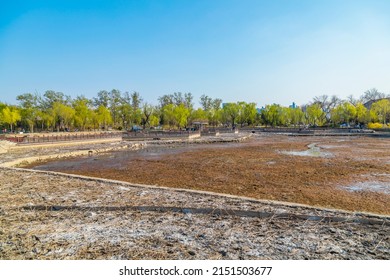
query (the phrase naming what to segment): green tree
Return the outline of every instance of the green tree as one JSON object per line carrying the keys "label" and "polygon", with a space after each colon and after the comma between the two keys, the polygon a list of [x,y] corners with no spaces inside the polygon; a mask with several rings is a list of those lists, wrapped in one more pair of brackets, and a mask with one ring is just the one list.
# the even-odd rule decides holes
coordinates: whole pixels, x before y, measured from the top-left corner
{"label": "green tree", "polygon": [[371,111],[377,116],[378,120],[384,124],[386,124],[386,122],[389,116],[390,112],[390,101],[387,99],[382,99],[372,104]]}
{"label": "green tree", "polygon": [[262,118],[264,122],[266,125],[270,125],[273,127],[277,126],[282,124],[282,118],[283,108],[278,104],[274,104],[270,105],[266,105],[266,106],[262,112]]}
{"label": "green tree", "polygon": [[153,115],[150,116],[150,126],[155,127],[159,126],[160,122],[160,118],[157,116],[153,114]]}
{"label": "green tree", "polygon": [[222,100],[218,98],[212,100],[211,107],[209,111],[206,111],[209,121],[209,125],[210,124],[214,126],[218,126],[222,120],[223,113],[221,108]]}
{"label": "green tree", "polygon": [[94,131],[99,128],[99,122],[98,115],[97,113],[98,109],[94,110],[92,110],[91,113],[91,124],[93,128]]}
{"label": "green tree", "polygon": [[207,113],[201,108],[197,108],[199,109],[194,110],[190,113],[189,120],[188,124],[193,124],[195,122],[204,122],[209,123]]}
{"label": "green tree", "polygon": [[129,126],[133,125],[132,124],[133,116],[133,109],[130,103],[124,102],[123,102],[119,105],[118,109],[118,113],[121,119],[122,124],[121,124],[124,129],[127,130]]}
{"label": "green tree", "polygon": [[30,93],[26,93],[24,94],[19,95],[15,98],[19,101],[20,106],[23,108],[34,108],[38,107],[38,96],[35,94]]}
{"label": "green tree", "polygon": [[245,111],[246,102],[240,101],[238,103],[237,101],[238,109],[238,114],[236,120],[237,123],[240,124],[241,127],[243,127],[246,122]]}
{"label": "green tree", "polygon": [[100,105],[96,111],[96,116],[95,118],[100,128],[103,126],[105,130],[107,130],[109,125],[113,122],[112,117],[109,110],[104,106],[102,105]]}
{"label": "green tree", "polygon": [[139,93],[134,91],[131,95],[127,92],[125,92],[121,98],[120,100],[120,104],[118,108],[118,114],[122,120],[122,125],[126,128],[128,124],[131,125],[140,125],[142,122],[143,112],[141,107],[140,107],[142,100]]}
{"label": "green tree", "polygon": [[21,116],[22,124],[27,124],[29,127],[31,133],[35,132],[34,131],[34,127],[37,121],[39,116],[38,101],[39,100],[38,96],[30,93],[24,93],[26,94],[18,95],[16,99],[18,100],[21,107],[21,112],[20,110]]}
{"label": "green tree", "polygon": [[358,102],[355,107],[356,107],[356,122],[362,124],[364,124],[368,122],[369,120],[369,113],[366,107],[360,102]]}
{"label": "green tree", "polygon": [[53,108],[55,102],[56,103],[60,103],[65,105],[69,105],[71,102],[71,97],[66,95],[65,94],[61,92],[57,92],[52,90],[48,90],[44,93],[43,97],[42,104],[43,109],[46,109]]}
{"label": "green tree", "polygon": [[92,111],[89,106],[90,103],[91,105],[91,101],[86,98],[82,96],[75,98],[77,99],[73,101],[73,107],[75,111],[75,115],[74,117],[75,121],[75,125],[81,129],[81,130],[85,130],[87,126],[91,125],[92,123],[92,117],[91,115]]}
{"label": "green tree", "polygon": [[237,118],[239,117],[240,111],[240,105],[237,103],[228,103],[223,107],[223,111],[226,121],[228,122],[233,126],[231,127],[235,127]]}
{"label": "green tree", "polygon": [[122,101],[121,93],[120,91],[116,89],[112,89],[109,93],[109,106],[112,118],[113,124],[116,128],[119,124],[120,118],[120,114],[119,110],[121,99]]}
{"label": "green tree", "polygon": [[179,129],[182,128],[186,127],[188,122],[188,118],[190,115],[190,109],[185,106],[183,103],[179,105],[174,107],[173,113],[174,115],[174,119],[176,124]]}
{"label": "green tree", "polygon": [[309,123],[310,123],[315,126],[318,126],[316,125],[322,126],[325,122],[326,118],[325,117],[325,113],[322,109],[320,104],[319,103],[315,103],[306,107],[306,117]]}
{"label": "green tree", "polygon": [[157,106],[153,106],[153,112],[151,116],[150,117],[150,121],[149,119],[150,125],[151,127],[155,127],[159,126],[162,122],[161,123],[161,118],[162,114],[160,108]]}
{"label": "green tree", "polygon": [[285,124],[289,126],[292,125],[295,127],[295,126],[299,125],[303,122],[304,114],[301,108],[293,108],[287,107],[289,108],[285,108]]}
{"label": "green tree", "polygon": [[352,104],[349,102],[345,101],[339,105],[331,111],[331,117],[332,121],[336,124],[345,123],[350,124],[350,123],[355,121],[356,119],[356,107]]}
{"label": "green tree", "polygon": [[41,130],[43,130],[45,126],[46,128],[47,129],[53,131],[54,129],[55,123],[56,125],[55,115],[52,111],[52,109],[50,109],[46,111],[38,111],[37,118],[38,125],[40,122]]}
{"label": "green tree", "polygon": [[243,116],[245,120],[245,122],[249,125],[253,125],[255,122],[257,113],[256,104],[257,103],[245,103],[243,110]]}
{"label": "green tree", "polygon": [[141,108],[140,107],[142,100],[139,93],[137,92],[133,92],[133,93],[131,96],[132,114],[131,120],[133,124],[141,125],[142,117],[143,113]]}
{"label": "green tree", "polygon": [[38,118],[39,114],[39,110],[36,108],[31,107],[29,108],[23,108],[20,110],[21,118],[22,123],[23,123],[27,124],[31,133],[35,132],[34,131],[34,128]]}
{"label": "green tree", "polygon": [[191,113],[191,120],[200,121],[204,121],[208,119],[207,114],[202,108],[198,108],[197,110],[193,110]]}
{"label": "green tree", "polygon": [[4,109],[8,106],[4,103],[0,102],[0,123],[1,127],[4,123],[4,122],[2,114],[3,109]]}
{"label": "green tree", "polygon": [[165,124],[166,124],[170,127],[174,126],[175,124],[176,119],[175,118],[174,110],[176,106],[173,104],[166,104],[162,109],[163,119]]}
{"label": "green tree", "polygon": [[63,104],[59,102],[55,102],[53,105],[53,110],[55,118],[58,122],[57,123],[57,128],[58,132],[61,128],[67,129],[70,129],[75,115],[75,110],[71,107]]}

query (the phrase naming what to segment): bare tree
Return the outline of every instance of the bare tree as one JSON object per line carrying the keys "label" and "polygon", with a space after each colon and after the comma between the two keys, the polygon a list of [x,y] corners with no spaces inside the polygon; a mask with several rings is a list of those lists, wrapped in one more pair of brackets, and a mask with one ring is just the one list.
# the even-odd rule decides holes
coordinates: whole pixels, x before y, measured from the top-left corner
{"label": "bare tree", "polygon": [[212,101],[213,101],[211,97],[208,96],[203,94],[200,98],[200,102],[201,106],[204,111],[209,111],[212,107]]}
{"label": "bare tree", "polygon": [[143,116],[142,121],[143,127],[145,130],[146,126],[150,126],[150,117],[153,113],[155,109],[153,106],[147,103],[144,103],[143,108]]}
{"label": "bare tree", "polygon": [[356,106],[356,105],[358,102],[358,101],[352,94],[348,96],[347,99],[348,102]]}
{"label": "bare tree", "polygon": [[193,97],[192,93],[188,92],[190,93],[185,93],[184,96],[184,104],[188,109],[192,110],[193,108]]}
{"label": "bare tree", "polygon": [[372,102],[381,99],[385,98],[386,96],[384,93],[380,92],[375,88],[373,88],[364,92],[364,93],[360,98],[362,103],[366,103],[372,101]]}
{"label": "bare tree", "polygon": [[160,104],[160,108],[162,108],[169,104],[174,104],[174,98],[172,94],[166,94],[158,98],[158,100]]}
{"label": "bare tree", "polygon": [[174,102],[177,106],[181,104],[184,104],[185,102],[184,97],[183,99],[183,94],[180,92],[174,92],[173,94],[173,98]]}
{"label": "bare tree", "polygon": [[134,91],[131,95],[131,104],[133,108],[133,110],[134,112],[140,109],[140,105],[143,99],[141,98],[139,93]]}
{"label": "bare tree", "polygon": [[330,114],[331,110],[335,108],[337,105],[341,103],[341,99],[334,95],[330,97],[327,95],[320,95],[322,96],[317,96],[313,98],[313,104],[319,104],[320,107],[325,114],[327,120],[329,121],[330,119]]}

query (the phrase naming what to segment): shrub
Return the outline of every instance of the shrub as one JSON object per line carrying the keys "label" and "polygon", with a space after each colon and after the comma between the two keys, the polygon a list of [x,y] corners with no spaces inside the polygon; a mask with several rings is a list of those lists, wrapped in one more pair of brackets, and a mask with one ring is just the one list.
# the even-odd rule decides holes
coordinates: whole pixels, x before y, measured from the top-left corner
{"label": "shrub", "polygon": [[368,124],[368,128],[371,129],[380,129],[384,127],[383,124],[377,122],[373,123],[371,122],[369,123]]}

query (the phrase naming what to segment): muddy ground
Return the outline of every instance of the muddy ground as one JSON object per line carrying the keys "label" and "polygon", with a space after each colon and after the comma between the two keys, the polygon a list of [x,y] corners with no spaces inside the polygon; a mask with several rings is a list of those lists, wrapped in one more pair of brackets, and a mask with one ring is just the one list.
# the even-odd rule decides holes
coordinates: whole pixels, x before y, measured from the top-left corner
{"label": "muddy ground", "polygon": [[176,152],[172,149],[160,152],[152,150],[149,154],[141,153],[123,154],[123,152],[95,158],[76,160],[65,166],[60,163],[45,166],[45,170],[50,170],[126,181],[136,183],[202,190],[261,199],[266,199],[298,203],[321,207],[386,214],[390,214],[390,139],[362,137],[292,137],[280,135],[258,135],[243,143],[236,144],[191,146]]}
{"label": "muddy ground", "polygon": [[[0,259],[390,259],[390,217],[359,213],[363,211],[389,214],[389,167],[390,161],[388,140],[365,138],[332,138],[272,136],[263,135],[229,147],[211,145],[200,153],[196,148],[180,153],[167,153],[155,157],[135,156],[124,165],[122,170],[106,168],[84,174],[155,185],[166,185],[174,188],[156,188],[129,183],[46,172],[0,167]],[[52,149],[46,146],[39,151],[35,148],[9,152],[0,156],[0,160],[5,162],[28,155],[33,156],[69,152],[69,147]],[[111,144],[79,145],[80,149],[116,147],[123,152],[128,144],[112,143]],[[305,203],[316,206],[312,207],[245,198],[240,196]],[[232,194],[237,196],[202,193],[202,190]],[[347,209],[355,212],[324,209],[317,206]],[[95,162],[103,164],[105,156],[98,156]],[[178,188],[195,189],[200,191],[183,190]]]}

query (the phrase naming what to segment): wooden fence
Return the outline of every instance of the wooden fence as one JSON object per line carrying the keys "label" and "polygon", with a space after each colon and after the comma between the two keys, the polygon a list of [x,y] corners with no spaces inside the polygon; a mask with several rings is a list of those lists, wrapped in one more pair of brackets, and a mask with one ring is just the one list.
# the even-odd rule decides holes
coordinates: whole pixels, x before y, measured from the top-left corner
{"label": "wooden fence", "polygon": [[98,133],[72,133],[64,134],[58,133],[60,134],[40,135],[16,135],[6,134],[0,135],[0,140],[5,140],[13,142],[19,144],[23,144],[46,143],[50,143],[66,141],[75,141],[93,139],[119,138],[122,136],[122,132],[102,132]]}

